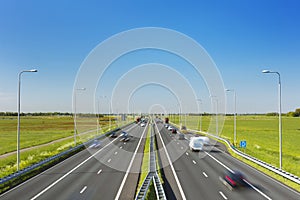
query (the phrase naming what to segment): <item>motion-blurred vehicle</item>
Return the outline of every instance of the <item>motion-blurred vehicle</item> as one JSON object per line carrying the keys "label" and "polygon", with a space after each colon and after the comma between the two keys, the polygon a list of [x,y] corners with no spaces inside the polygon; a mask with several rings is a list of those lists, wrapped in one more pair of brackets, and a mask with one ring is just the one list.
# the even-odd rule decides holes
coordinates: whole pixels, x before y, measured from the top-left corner
{"label": "motion-blurred vehicle", "polygon": [[210,145],[210,141],[208,137],[204,136],[198,136],[198,138],[200,138],[203,142],[204,147],[205,146],[209,146]]}
{"label": "motion-blurred vehicle", "polygon": [[141,123],[141,127],[145,127],[147,125],[145,123]]}
{"label": "motion-blurred vehicle", "polygon": [[169,118],[167,116],[165,119],[165,123],[168,124],[169,122]]}
{"label": "motion-blurred vehicle", "polygon": [[226,170],[226,171],[223,176],[224,177],[220,177],[220,179],[224,185],[225,185],[231,190],[238,188],[245,187],[249,186],[248,185],[244,180],[246,180],[244,174],[239,171],[236,170],[232,171]]}
{"label": "motion-blurred vehicle", "polygon": [[201,138],[197,137],[192,137],[190,138],[189,147],[191,151],[199,151],[203,150],[203,142]]}
{"label": "motion-blurred vehicle", "polygon": [[185,138],[184,134],[182,133],[180,133],[178,137],[179,140],[184,140]]}
{"label": "motion-blurred vehicle", "polygon": [[169,126],[168,125],[168,130],[171,131],[172,131],[173,127]]}
{"label": "motion-blurred vehicle", "polygon": [[120,141],[125,142],[129,141],[130,139],[130,137],[128,133],[124,131],[123,131],[121,135],[121,137]]}
{"label": "motion-blurred vehicle", "polygon": [[88,147],[91,148],[97,148],[101,147],[101,142],[97,140],[92,141],[94,142]]}
{"label": "motion-blurred vehicle", "polygon": [[172,128],[172,133],[176,134],[177,132],[178,131],[174,128]]}
{"label": "motion-blurred vehicle", "polygon": [[115,132],[112,132],[110,136],[111,138],[115,138],[119,135]]}
{"label": "motion-blurred vehicle", "polygon": [[169,124],[165,124],[165,128],[168,128],[169,126]]}

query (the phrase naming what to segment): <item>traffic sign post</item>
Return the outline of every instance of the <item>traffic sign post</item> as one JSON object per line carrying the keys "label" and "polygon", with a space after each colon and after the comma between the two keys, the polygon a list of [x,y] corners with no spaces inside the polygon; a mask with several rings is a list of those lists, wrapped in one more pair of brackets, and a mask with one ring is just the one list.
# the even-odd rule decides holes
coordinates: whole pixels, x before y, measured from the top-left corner
{"label": "traffic sign post", "polygon": [[246,140],[242,140],[241,142],[240,140],[240,148],[243,148],[244,150],[244,154],[246,149],[247,144]]}

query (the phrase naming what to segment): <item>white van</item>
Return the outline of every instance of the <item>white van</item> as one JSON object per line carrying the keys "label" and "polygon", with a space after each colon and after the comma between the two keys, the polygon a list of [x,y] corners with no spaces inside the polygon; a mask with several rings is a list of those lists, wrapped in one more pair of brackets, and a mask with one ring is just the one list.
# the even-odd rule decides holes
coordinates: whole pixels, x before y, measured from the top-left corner
{"label": "white van", "polygon": [[199,139],[200,137],[203,142],[203,145],[206,146],[210,146],[210,141],[208,137],[204,136],[198,136]]}
{"label": "white van", "polygon": [[203,139],[200,137],[192,137],[190,138],[189,147],[191,151],[199,151],[203,150]]}

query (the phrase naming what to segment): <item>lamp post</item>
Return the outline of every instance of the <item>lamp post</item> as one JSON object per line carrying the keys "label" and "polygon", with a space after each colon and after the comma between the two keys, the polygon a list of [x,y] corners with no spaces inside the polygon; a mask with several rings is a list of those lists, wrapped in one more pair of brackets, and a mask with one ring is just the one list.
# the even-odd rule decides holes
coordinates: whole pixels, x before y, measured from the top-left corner
{"label": "lamp post", "polygon": [[74,92],[74,145],[76,146],[77,141],[76,140],[77,129],[76,120],[77,120],[76,113],[76,97],[77,91],[81,91],[79,90],[83,91],[87,89],[85,88],[76,88]]}
{"label": "lamp post", "polygon": [[215,97],[216,105],[216,135],[218,135],[218,101],[217,96],[212,96],[211,94],[210,98],[213,100]]}
{"label": "lamp post", "polygon": [[[202,130],[202,117],[201,110],[199,112],[200,112],[199,118],[199,122],[200,128],[199,126],[200,133]],[[199,103],[200,101],[200,106],[201,104],[200,108],[200,110],[202,106],[202,100],[200,99],[196,99]]]}
{"label": "lamp post", "polygon": [[31,70],[26,70],[19,72],[18,77],[18,116],[17,133],[17,171],[19,171],[20,167],[19,168],[20,162],[20,112],[21,102],[20,104],[21,96],[21,75],[25,72],[37,72],[36,68]]}
{"label": "lamp post", "polygon": [[281,110],[281,78],[280,73],[276,71],[264,70],[263,69],[262,73],[273,73],[278,75],[278,102],[279,118],[279,164],[280,170],[282,167],[282,127]]}
{"label": "lamp post", "polygon": [[236,142],[236,114],[237,116],[236,107],[236,93],[234,89],[226,89],[225,91],[229,92],[233,92],[234,96],[234,145],[235,147],[237,143]]}

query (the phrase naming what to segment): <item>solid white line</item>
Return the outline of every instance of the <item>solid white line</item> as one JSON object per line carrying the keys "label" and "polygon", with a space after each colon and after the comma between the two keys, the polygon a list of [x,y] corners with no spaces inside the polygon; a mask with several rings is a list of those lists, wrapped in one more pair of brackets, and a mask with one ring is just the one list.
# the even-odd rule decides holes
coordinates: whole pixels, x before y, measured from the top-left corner
{"label": "solid white line", "polygon": [[136,155],[141,142],[144,137],[144,134],[146,130],[149,130],[146,128],[148,126],[149,122],[148,122],[146,127],[145,127],[143,131],[142,135],[136,148],[131,160],[126,172],[126,173],[119,188],[118,192],[115,198],[115,200],[118,200],[119,199],[124,186],[129,173],[131,168]]}
{"label": "solid white line", "polygon": [[196,162],[197,161],[193,160],[193,163],[196,164]]}
{"label": "solid white line", "polygon": [[110,158],[107,162],[109,162],[107,163],[111,162],[111,160]]}
{"label": "solid white line", "polygon": [[257,188],[247,181],[248,180],[243,179],[250,187],[259,193],[264,197],[269,200],[273,200],[272,199]]}
{"label": "solid white line", "polygon": [[233,170],[232,170],[224,164],[222,163],[214,157],[208,153],[206,151],[205,153],[214,160],[225,168],[232,173],[234,173]]}
{"label": "solid white line", "polygon": [[[97,154],[100,152],[116,140],[119,138],[117,138],[113,140],[106,145],[102,148],[93,154],[85,160],[72,169],[61,177],[55,181],[43,190],[33,197],[32,196],[31,200],[35,200],[36,199],[47,191],[55,185],[66,177],[74,171],[84,164],[92,158]],[[136,126],[131,127],[131,128],[126,131],[128,131],[134,128]]]}
{"label": "solid white line", "polygon": [[203,173],[203,174],[207,179],[208,175],[204,172]]}
{"label": "solid white line", "polygon": [[119,153],[117,152],[113,153],[116,155]]}
{"label": "solid white line", "polygon": [[101,169],[96,173],[99,174],[102,172],[102,169]]}
{"label": "solid white line", "polygon": [[227,197],[222,193],[224,192],[219,191],[220,195],[226,200],[227,200]]}
{"label": "solid white line", "polygon": [[183,200],[186,200],[186,197],[183,190],[179,180],[176,173],[173,165],[170,158],[165,145],[163,140],[161,136],[161,134],[158,128],[156,123],[155,123],[157,130],[159,134],[158,134],[162,143],[164,149],[167,157],[168,159],[168,161],[170,164],[171,169],[175,179],[180,192]]}
{"label": "solid white line", "polygon": [[87,188],[87,186],[84,186],[84,187],[80,192],[81,195]]}

